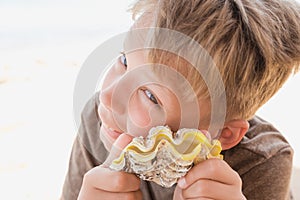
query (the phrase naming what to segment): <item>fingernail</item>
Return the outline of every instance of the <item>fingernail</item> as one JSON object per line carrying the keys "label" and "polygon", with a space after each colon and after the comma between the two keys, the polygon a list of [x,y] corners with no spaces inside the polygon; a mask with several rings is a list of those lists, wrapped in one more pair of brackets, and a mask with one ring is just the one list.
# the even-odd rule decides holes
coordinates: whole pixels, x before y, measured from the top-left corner
{"label": "fingernail", "polygon": [[181,177],[177,183],[180,188],[184,189],[185,188],[187,184],[185,179],[183,176],[182,179]]}

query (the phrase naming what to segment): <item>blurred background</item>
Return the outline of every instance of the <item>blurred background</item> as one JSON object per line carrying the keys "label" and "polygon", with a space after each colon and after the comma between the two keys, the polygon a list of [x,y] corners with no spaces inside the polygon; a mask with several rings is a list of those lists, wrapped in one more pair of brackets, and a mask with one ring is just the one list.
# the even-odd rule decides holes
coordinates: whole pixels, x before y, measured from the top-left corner
{"label": "blurred background", "polygon": [[[112,0],[108,1],[90,0],[82,1],[54,0],[50,1],[32,0],[25,1],[17,0],[0,0],[0,7],[0,189],[0,199],[58,199],[60,194],[68,163],[72,142],[76,135],[77,129],[73,117],[73,93],[76,77],[82,64],[91,52],[105,40],[128,29],[132,23],[131,16],[126,10],[133,0]],[[298,129],[300,106],[299,88],[300,84],[300,74],[290,78],[281,91],[274,96],[258,113],[262,117],[271,122],[284,134],[295,150],[294,166],[300,167],[300,135]]]}

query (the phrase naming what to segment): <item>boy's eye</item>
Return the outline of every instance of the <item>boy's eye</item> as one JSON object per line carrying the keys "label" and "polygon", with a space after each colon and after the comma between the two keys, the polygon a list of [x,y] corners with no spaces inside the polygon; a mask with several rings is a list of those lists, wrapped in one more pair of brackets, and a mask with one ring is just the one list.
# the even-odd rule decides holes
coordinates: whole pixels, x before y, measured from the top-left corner
{"label": "boy's eye", "polygon": [[158,104],[158,102],[156,98],[149,90],[145,89],[144,92],[149,99],[155,104]]}
{"label": "boy's eye", "polygon": [[127,61],[126,57],[124,53],[122,53],[120,57],[121,64],[122,63],[125,67],[126,69],[127,67]]}

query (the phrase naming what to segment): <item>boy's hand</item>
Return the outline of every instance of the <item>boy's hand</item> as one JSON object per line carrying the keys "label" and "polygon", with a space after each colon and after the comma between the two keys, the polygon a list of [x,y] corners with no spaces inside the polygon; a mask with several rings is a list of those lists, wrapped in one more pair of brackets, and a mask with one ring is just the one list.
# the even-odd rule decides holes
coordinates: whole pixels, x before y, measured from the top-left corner
{"label": "boy's hand", "polygon": [[192,168],[185,176],[179,180],[174,193],[174,200],[195,199],[205,199],[240,200],[245,200],[245,197],[242,193],[242,182],[237,172],[236,172],[224,161],[220,159],[209,159],[202,162]]}
{"label": "boy's hand", "polygon": [[112,149],[107,159],[104,164],[96,167],[87,172],[84,177],[80,192],[78,198],[80,200],[95,200],[99,199],[103,200],[120,199],[128,199],[137,200],[142,199],[142,194],[140,190],[140,179],[133,174],[131,174],[124,172],[111,171],[108,167],[114,158],[118,157],[121,151],[132,139],[127,134],[122,134],[118,138],[113,145]]}

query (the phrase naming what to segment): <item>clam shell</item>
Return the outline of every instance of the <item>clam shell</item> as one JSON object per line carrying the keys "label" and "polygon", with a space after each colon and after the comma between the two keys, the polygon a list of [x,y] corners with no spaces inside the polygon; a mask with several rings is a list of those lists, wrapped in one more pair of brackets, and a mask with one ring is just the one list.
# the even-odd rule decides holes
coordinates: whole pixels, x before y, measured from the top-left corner
{"label": "clam shell", "polygon": [[141,137],[137,137],[132,140],[132,142],[125,147],[119,157],[113,161],[109,167],[114,170],[119,171],[124,171],[130,173],[134,173],[143,180],[152,181],[164,187],[170,187],[176,183],[178,179],[186,174],[190,170],[193,165],[209,158],[222,158],[221,151],[221,143],[217,140],[210,141],[202,132],[196,129],[181,129],[177,132],[173,134],[171,130],[166,126],[159,126],[151,129],[147,137],[145,138]]}

